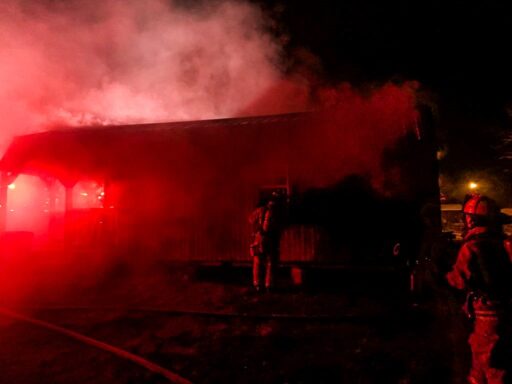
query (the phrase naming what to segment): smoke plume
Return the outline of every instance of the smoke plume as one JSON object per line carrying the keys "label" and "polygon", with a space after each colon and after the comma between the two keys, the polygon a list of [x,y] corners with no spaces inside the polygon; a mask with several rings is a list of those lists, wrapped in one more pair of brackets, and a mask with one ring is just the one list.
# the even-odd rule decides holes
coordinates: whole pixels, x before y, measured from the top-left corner
{"label": "smoke plume", "polygon": [[0,84],[0,112],[3,117],[0,141],[0,147],[5,148],[11,135],[62,124],[69,125],[131,123],[228,117],[235,115],[259,97],[281,77],[277,66],[281,48],[269,31],[260,8],[244,2],[223,1],[192,8],[180,7],[170,0],[45,1],[41,2],[9,0],[0,4]]}

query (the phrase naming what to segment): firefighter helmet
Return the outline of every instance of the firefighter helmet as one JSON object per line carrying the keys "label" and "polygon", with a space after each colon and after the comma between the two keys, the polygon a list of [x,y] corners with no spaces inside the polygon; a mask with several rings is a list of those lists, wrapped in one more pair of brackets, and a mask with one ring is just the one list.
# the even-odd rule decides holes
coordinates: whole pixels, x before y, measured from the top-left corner
{"label": "firefighter helmet", "polygon": [[463,213],[467,215],[471,215],[483,217],[495,218],[499,215],[500,211],[495,201],[489,197],[475,194],[468,199],[464,205],[463,209]]}

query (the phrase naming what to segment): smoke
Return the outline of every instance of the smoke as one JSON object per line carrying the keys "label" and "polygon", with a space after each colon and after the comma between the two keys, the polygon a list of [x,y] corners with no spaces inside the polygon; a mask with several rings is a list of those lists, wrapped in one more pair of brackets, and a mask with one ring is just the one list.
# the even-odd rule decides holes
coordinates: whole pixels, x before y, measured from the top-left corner
{"label": "smoke", "polygon": [[[295,182],[300,188],[326,187],[336,184],[345,176],[352,174],[359,174],[369,178],[374,186],[382,193],[397,193],[396,187],[401,183],[387,180],[392,176],[389,168],[404,168],[403,164],[385,164],[383,157],[387,151],[393,151],[399,140],[415,131],[419,116],[417,109],[417,96],[420,84],[412,81],[399,85],[390,83],[361,90],[346,83],[331,87],[323,86],[315,86],[315,81],[305,82],[284,81],[270,89],[268,95],[250,107],[260,110],[266,110],[274,105],[275,111],[289,107],[294,108],[300,105],[303,109],[316,111],[312,120],[302,124],[311,126],[315,129],[298,129],[289,137],[291,152],[288,156],[292,159],[289,172],[295,173]],[[261,170],[262,175],[275,173],[276,164],[282,162],[277,154],[282,152],[281,144],[275,144],[268,140],[261,140],[267,150],[254,153],[251,157],[255,167]],[[295,97],[286,98],[280,97],[287,93]],[[246,148],[242,153],[252,153],[251,148]]]}
{"label": "smoke", "polygon": [[[317,131],[305,130],[292,137],[292,174],[303,189],[328,186],[351,174],[368,175],[377,187],[386,182],[381,166],[382,153],[402,136],[415,118],[416,84],[390,85],[363,92],[344,84],[330,89],[317,77],[318,63],[314,61],[285,75],[281,67],[283,48],[279,39],[271,33],[267,17],[255,6],[245,2],[219,1],[186,9],[169,0],[45,1],[41,2],[8,0],[0,4],[0,112],[3,118],[0,133],[0,150],[4,149],[13,135],[65,125],[118,124],[228,117],[280,113],[328,108],[314,123]],[[128,187],[127,206],[134,216],[127,218],[126,228],[133,227],[133,234],[127,229],[120,234],[139,239],[147,234],[147,243],[164,238],[171,243],[187,230],[186,224],[208,235],[202,243],[194,238],[194,249],[204,247],[204,254],[211,253],[213,248],[226,253],[239,252],[238,245],[217,236],[223,229],[222,225],[199,227],[194,220],[199,216],[236,218],[240,231],[244,231],[245,215],[237,204],[240,185],[262,181],[270,174],[280,181],[288,170],[275,165],[282,163],[282,146],[255,134],[267,151],[255,151],[253,141],[247,140],[235,145],[221,135],[215,139],[216,156],[182,145],[174,156],[184,169],[172,186],[170,180],[136,180],[138,189]],[[66,264],[67,282],[87,268],[92,277],[115,261],[106,257],[95,263],[89,258],[73,262],[73,270]],[[37,275],[51,282],[56,273],[42,263]],[[16,292],[30,279],[21,277],[4,291]],[[4,273],[23,270],[24,260],[18,259]],[[36,209],[31,209],[18,222],[33,221]],[[189,159],[201,159],[202,169]],[[31,191],[28,201],[38,194]],[[398,176],[392,185],[400,185]],[[23,190],[21,182],[15,193]],[[10,195],[10,205],[17,203]],[[194,169],[185,167],[194,163]]]}
{"label": "smoke", "polygon": [[13,135],[65,125],[119,124],[215,118],[282,113],[315,109],[342,104],[352,96],[359,98],[363,96],[352,90],[349,96],[346,85],[336,88],[326,88],[320,76],[321,64],[317,58],[305,51],[295,52],[293,58],[284,58],[284,39],[277,34],[271,18],[255,5],[241,1],[209,1],[193,7],[182,7],[172,0],[154,0],[58,1],[8,0],[0,4],[0,112],[3,116],[0,138],[0,150],[4,150]]}
{"label": "smoke", "polygon": [[156,0],[134,1],[23,1],[9,0],[0,4],[0,44],[2,52],[0,56],[0,112],[3,118],[0,140],[0,146],[4,148],[12,135],[63,124],[67,125],[131,123],[212,118],[233,116],[257,99],[281,77],[278,67],[281,48],[270,32],[260,8],[244,2],[223,1],[192,8],[181,8],[172,1]]}

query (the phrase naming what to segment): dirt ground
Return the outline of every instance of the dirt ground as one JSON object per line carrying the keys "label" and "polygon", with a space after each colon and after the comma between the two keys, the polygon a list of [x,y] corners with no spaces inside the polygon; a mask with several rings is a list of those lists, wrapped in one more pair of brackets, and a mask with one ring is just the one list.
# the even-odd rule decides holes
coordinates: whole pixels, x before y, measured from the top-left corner
{"label": "dirt ground", "polygon": [[[120,264],[91,279],[76,280],[63,286],[35,285],[23,302],[5,304],[36,317],[71,329],[144,357],[179,374],[194,383],[463,383],[467,366],[466,323],[454,298],[442,287],[419,303],[408,295],[404,276],[390,271],[314,271],[306,275],[306,287],[291,286],[287,270],[281,270],[278,291],[264,295],[255,295],[248,287],[250,272],[248,268],[221,267],[211,268],[166,265],[138,268]],[[163,379],[132,363],[54,333],[0,317],[0,365],[2,369],[0,383],[161,383]],[[166,308],[201,312],[195,315],[180,313],[165,313]],[[208,316],[203,312],[214,312],[216,316]]]}

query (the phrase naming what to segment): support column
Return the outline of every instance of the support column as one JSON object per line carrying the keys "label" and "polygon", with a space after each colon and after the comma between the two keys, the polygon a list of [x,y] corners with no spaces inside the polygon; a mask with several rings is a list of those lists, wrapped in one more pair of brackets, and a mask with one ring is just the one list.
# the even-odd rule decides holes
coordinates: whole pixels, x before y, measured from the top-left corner
{"label": "support column", "polygon": [[108,229],[108,234],[109,246],[115,246],[119,245],[120,240],[119,215],[118,217],[119,212],[118,207],[119,200],[118,189],[118,184],[115,183],[112,178],[106,178],[105,181],[104,192],[105,190],[104,204],[105,210],[107,214],[109,221],[107,229]]}
{"label": "support column", "polygon": [[68,215],[69,213],[73,208],[73,192],[74,186],[67,186],[66,184],[65,189],[65,214]]}
{"label": "support column", "polygon": [[71,245],[72,241],[71,234],[72,234],[72,230],[71,223],[72,225],[71,216],[71,212],[73,208],[73,194],[74,186],[76,185],[76,181],[72,181],[66,180],[61,182],[65,188],[65,202],[64,225],[64,241],[66,245]]}
{"label": "support column", "polygon": [[4,178],[2,175],[2,179],[0,183],[0,233],[1,233],[5,232],[6,228],[7,214],[7,198],[8,184],[4,184]]}
{"label": "support column", "polygon": [[48,203],[46,206],[48,217],[48,224],[47,228],[48,234],[48,239],[53,240],[55,235],[54,230],[55,229],[53,221],[56,209],[56,179],[49,177],[42,179],[46,185],[48,193],[47,194]]}
{"label": "support column", "polygon": [[48,208],[50,214],[54,214],[56,211],[56,201],[57,197],[56,190],[56,179],[52,179],[47,183],[49,192],[48,197],[49,201]]}
{"label": "support column", "polygon": [[108,246],[110,241],[112,241],[110,230],[111,222],[111,213],[109,209],[110,203],[110,192],[109,188],[110,186],[108,178],[103,178],[103,186],[102,207],[100,221],[96,225],[95,241],[103,247]]}
{"label": "support column", "polygon": [[1,172],[0,175],[0,233],[4,233],[6,229],[7,219],[7,215],[8,193],[8,186],[15,180],[18,175],[11,172]]}

